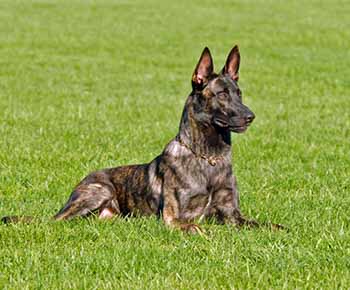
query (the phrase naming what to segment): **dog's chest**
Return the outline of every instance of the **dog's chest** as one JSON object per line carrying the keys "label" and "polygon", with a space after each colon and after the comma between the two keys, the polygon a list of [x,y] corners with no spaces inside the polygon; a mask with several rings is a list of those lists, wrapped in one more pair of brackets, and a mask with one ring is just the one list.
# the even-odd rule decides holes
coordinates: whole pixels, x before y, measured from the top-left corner
{"label": "dog's chest", "polygon": [[173,140],[168,146],[166,150],[166,167],[170,168],[176,176],[176,179],[186,187],[190,188],[195,192],[199,192],[210,191],[211,188],[216,188],[224,185],[231,172],[231,153],[227,152],[221,155],[216,158],[216,164],[212,164],[209,161],[207,156],[196,156],[192,151]]}
{"label": "dog's chest", "polygon": [[201,195],[208,196],[212,192],[214,192],[226,186],[227,182],[227,178],[230,178],[230,171],[228,167],[219,163],[215,166],[209,165],[205,160],[199,159],[187,160],[191,164],[187,166],[187,170],[182,170],[185,168],[181,168],[182,173],[181,174],[182,186],[185,190],[188,197],[190,198],[194,196]]}
{"label": "dog's chest", "polygon": [[215,166],[211,165],[207,160],[200,157],[195,156],[190,152],[179,146],[174,146],[172,152],[177,153],[169,160],[169,164],[175,171],[177,183],[176,185],[177,191],[177,196],[179,204],[180,214],[183,219],[191,219],[202,216],[211,206],[212,195],[218,190],[227,186],[228,178],[231,178],[231,164],[230,155],[224,156],[219,160]]}

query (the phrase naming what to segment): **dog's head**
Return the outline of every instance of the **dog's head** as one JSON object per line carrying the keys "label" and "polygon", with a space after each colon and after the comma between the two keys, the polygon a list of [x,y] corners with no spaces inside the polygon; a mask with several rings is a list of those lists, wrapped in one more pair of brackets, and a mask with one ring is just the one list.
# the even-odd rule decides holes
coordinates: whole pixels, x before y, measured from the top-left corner
{"label": "dog's head", "polygon": [[244,132],[254,119],[255,115],[249,108],[242,103],[242,94],[238,84],[238,78],[240,62],[240,55],[238,46],[234,46],[227,58],[225,65],[219,74],[214,73],[213,62],[209,49],[206,47],[203,52],[196,67],[192,77],[193,95],[193,117],[198,121],[203,123],[210,124],[216,127],[223,128],[238,133]]}

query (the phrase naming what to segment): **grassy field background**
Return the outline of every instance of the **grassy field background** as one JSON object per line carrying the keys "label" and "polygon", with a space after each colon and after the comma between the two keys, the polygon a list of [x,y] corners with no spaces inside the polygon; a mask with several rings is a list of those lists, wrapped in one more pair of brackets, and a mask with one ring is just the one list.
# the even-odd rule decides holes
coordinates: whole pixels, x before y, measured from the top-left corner
{"label": "grassy field background", "polygon": [[[350,289],[350,220],[350,5],[349,1],[139,1],[8,1],[0,1],[0,215],[21,214],[40,216],[43,221],[32,225],[0,226],[0,288],[7,289],[174,289],[212,289],[216,288],[259,289]],[[279,222],[289,227],[291,232],[271,232],[267,230],[237,230],[231,227],[205,224],[208,239],[167,230],[156,218],[106,221],[85,220],[68,223],[52,223],[50,218],[66,200],[73,186],[91,170],[124,164],[147,162],[161,152],[165,144],[176,134],[184,101],[190,90],[190,77],[203,47],[207,45],[211,48],[217,71],[221,68],[230,49],[238,42],[242,57],[240,82],[245,102],[255,113],[257,118],[246,134],[233,136],[235,169],[241,194],[241,206],[245,214],[258,220]]]}

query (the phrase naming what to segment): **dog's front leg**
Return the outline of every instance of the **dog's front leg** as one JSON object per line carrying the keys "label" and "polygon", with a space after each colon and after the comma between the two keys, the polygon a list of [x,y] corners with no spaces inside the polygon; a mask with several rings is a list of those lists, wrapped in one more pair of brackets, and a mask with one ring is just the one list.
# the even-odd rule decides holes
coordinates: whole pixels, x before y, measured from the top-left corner
{"label": "dog's front leg", "polygon": [[221,223],[230,223],[235,225],[239,227],[245,226],[252,227],[258,227],[259,223],[254,220],[245,218],[241,212],[239,206],[239,194],[236,185],[235,178],[233,177],[232,187],[230,186],[220,189],[213,194],[213,203],[217,212],[217,217]]}
{"label": "dog's front leg", "polygon": [[202,234],[203,230],[196,224],[190,223],[185,222],[180,219],[180,206],[178,198],[176,197],[177,191],[176,193],[176,188],[167,182],[165,182],[163,189],[163,201],[164,201],[162,213],[163,220],[166,225],[171,228],[175,228],[187,233],[194,234]]}
{"label": "dog's front leg", "polygon": [[244,217],[239,208],[239,199],[238,192],[235,186],[234,187],[221,189],[213,194],[213,203],[215,206],[216,215],[218,219],[221,223],[230,223],[235,225],[238,227],[246,226],[250,228],[254,228],[262,226],[269,228],[273,230],[281,230],[286,228],[281,225],[268,222],[259,223],[255,220]]}

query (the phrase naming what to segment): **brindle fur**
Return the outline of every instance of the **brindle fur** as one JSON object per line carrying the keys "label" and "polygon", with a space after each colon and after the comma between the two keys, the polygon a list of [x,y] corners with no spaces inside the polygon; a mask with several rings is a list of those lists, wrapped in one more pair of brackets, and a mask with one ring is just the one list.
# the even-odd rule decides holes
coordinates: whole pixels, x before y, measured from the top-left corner
{"label": "brindle fur", "polygon": [[[84,217],[96,212],[102,219],[115,216],[142,215],[148,216],[154,214],[160,215],[167,226],[178,228],[187,232],[201,232],[199,226],[192,223],[195,219],[215,218],[222,223],[230,223],[240,226],[244,225],[255,226],[259,224],[255,221],[245,219],[241,213],[239,205],[239,195],[232,169],[231,150],[231,131],[238,133],[244,132],[255,117],[251,110],[242,103],[241,92],[238,85],[238,75],[240,60],[240,55],[237,45],[229,53],[225,66],[219,74],[214,73],[212,57],[208,48],[204,49],[192,77],[192,91],[185,104],[177,136],[167,144],[162,154],[147,164],[123,166],[105,169],[91,173],[78,184],[61,210],[53,218],[57,220],[67,220],[76,217]],[[27,218],[13,217],[4,217],[3,222],[15,222]],[[216,160],[213,164],[209,160]]]}

